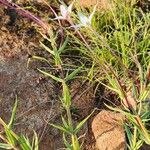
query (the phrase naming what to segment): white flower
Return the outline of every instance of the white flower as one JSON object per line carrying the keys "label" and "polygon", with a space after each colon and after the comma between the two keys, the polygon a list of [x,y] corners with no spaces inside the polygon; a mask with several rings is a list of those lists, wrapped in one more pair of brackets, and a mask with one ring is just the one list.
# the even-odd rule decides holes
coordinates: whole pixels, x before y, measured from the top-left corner
{"label": "white flower", "polygon": [[92,19],[94,14],[96,10],[97,5],[95,5],[95,6],[92,13],[91,13],[89,17],[86,16],[81,13],[78,13],[79,18],[80,22],[80,24],[74,26],[75,28],[78,27],[76,28],[80,27],[85,26],[83,27],[90,26],[91,26],[92,23]]}
{"label": "white flower", "polygon": [[61,16],[57,16],[54,20],[59,19],[57,20],[61,19],[66,20],[70,19],[70,16],[72,9],[74,1],[67,7],[63,5],[60,5],[60,10]]}

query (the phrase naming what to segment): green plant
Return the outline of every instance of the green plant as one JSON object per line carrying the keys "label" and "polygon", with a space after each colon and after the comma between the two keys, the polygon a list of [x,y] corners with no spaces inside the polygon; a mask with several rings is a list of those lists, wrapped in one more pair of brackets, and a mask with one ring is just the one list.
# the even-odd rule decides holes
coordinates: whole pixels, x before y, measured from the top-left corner
{"label": "green plant", "polygon": [[[90,17],[90,22],[87,20],[88,18],[81,14],[79,20],[82,24],[82,28],[74,23],[71,17],[68,21],[75,30],[77,34],[76,36],[71,30],[67,32],[69,36],[71,36],[73,40],[71,42],[77,45],[76,50],[78,49],[82,54],[91,60],[92,68],[87,68],[92,75],[94,80],[102,84],[108,88],[111,92],[115,92],[119,99],[121,104],[119,108],[117,108],[114,106],[108,106],[110,109],[124,113],[127,119],[126,120],[125,127],[129,141],[128,148],[136,150],[140,148],[144,142],[150,145],[150,136],[149,132],[147,128],[147,123],[149,120],[149,112],[148,108],[145,111],[145,107],[149,106],[149,102],[145,102],[148,98],[150,90],[149,75],[150,71],[150,56],[148,51],[150,46],[149,35],[149,31],[150,13],[144,13],[140,8],[136,8],[136,1],[128,3],[124,1],[115,1],[111,10],[107,14],[100,18],[97,14],[92,20]],[[95,22],[96,19],[101,21]]]}
{"label": "green plant", "polygon": [[[62,92],[63,90],[62,96],[63,96],[61,100],[62,104],[62,105],[66,111],[67,117],[67,119],[65,119],[62,115],[62,125],[60,125],[50,124],[54,127],[62,131],[63,133],[63,140],[66,147],[66,149],[71,150],[80,150],[81,148],[79,142],[79,138],[78,140],[77,133],[78,133],[80,129],[83,125],[88,119],[91,115],[90,115],[81,121],[78,125],[74,126],[72,121],[71,110],[70,112],[71,102],[71,96],[69,90],[69,89],[66,83],[70,80],[73,79],[76,74],[80,71],[82,67],[79,67],[79,68],[75,70],[71,73],[67,75],[66,76],[64,79],[59,78],[39,69],[38,70],[45,75],[62,84]],[[66,139],[66,135],[69,135],[71,140],[71,142]]]}
{"label": "green plant", "polygon": [[0,147],[2,149],[9,149],[20,150],[18,149],[27,150],[38,150],[38,144],[39,146],[38,137],[35,131],[34,132],[34,136],[31,144],[29,140],[26,136],[22,135],[20,136],[15,133],[12,129],[13,123],[15,119],[16,112],[18,100],[17,101],[17,96],[16,99],[13,109],[12,113],[11,118],[8,124],[6,124],[0,117],[0,125],[2,125],[2,131],[0,133],[0,140],[1,138]]}
{"label": "green plant", "polygon": [[44,38],[45,39],[49,41],[51,45],[50,44],[51,48],[47,46],[41,42],[40,42],[42,47],[48,52],[52,55],[53,59],[54,59],[55,65],[58,69],[62,70],[62,62],[60,56],[61,54],[64,50],[68,42],[68,38],[67,36],[63,44],[58,47],[60,48],[57,48],[57,43],[56,43],[58,32],[55,36],[52,30],[49,30],[50,33],[49,34],[50,37],[49,38],[45,35],[42,34],[42,35]]}

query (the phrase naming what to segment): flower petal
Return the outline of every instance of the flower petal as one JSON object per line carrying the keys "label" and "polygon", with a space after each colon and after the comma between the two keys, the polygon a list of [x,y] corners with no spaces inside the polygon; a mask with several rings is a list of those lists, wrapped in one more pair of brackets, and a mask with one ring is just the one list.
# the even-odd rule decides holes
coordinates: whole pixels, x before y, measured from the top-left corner
{"label": "flower petal", "polygon": [[67,15],[67,9],[64,5],[60,5],[60,10],[61,14],[64,18],[65,19]]}
{"label": "flower petal", "polygon": [[86,26],[88,22],[88,18],[84,15],[82,13],[78,13],[79,18],[81,22],[84,26]]}
{"label": "flower petal", "polygon": [[90,25],[94,14],[96,10],[97,5],[95,5],[95,6],[92,13],[90,14],[89,19]]}
{"label": "flower petal", "polygon": [[74,1],[68,6],[67,12],[68,10],[68,13],[71,13]]}

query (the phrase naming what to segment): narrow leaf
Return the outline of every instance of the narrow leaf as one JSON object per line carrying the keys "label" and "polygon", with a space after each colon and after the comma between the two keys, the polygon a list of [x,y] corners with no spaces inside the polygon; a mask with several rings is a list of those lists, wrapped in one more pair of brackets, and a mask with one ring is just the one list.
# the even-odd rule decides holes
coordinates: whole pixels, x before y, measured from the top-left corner
{"label": "narrow leaf", "polygon": [[62,83],[63,81],[63,80],[48,73],[39,69],[37,70],[39,71],[45,75],[50,77],[54,80]]}
{"label": "narrow leaf", "polygon": [[50,48],[45,45],[41,42],[40,41],[41,46],[47,51],[54,56],[55,55],[54,51],[50,50]]}
{"label": "narrow leaf", "polygon": [[64,143],[68,150],[72,150],[72,147],[66,139],[64,132],[63,134],[63,139]]}
{"label": "narrow leaf", "polygon": [[67,86],[65,82],[61,83],[63,84],[63,102],[65,105],[65,107],[70,107],[71,103],[71,97],[68,86]]}
{"label": "narrow leaf", "polygon": [[74,78],[76,74],[78,74],[81,70],[83,67],[84,66],[82,66],[78,68],[72,72],[72,73],[65,77],[65,80],[66,82]]}
{"label": "narrow leaf", "polygon": [[20,136],[19,140],[18,140],[20,145],[23,150],[32,150],[32,148],[29,142],[28,138],[26,138],[26,137],[22,135],[23,136]]}
{"label": "narrow leaf", "polygon": [[130,144],[131,146],[132,144],[132,138],[133,136],[130,130],[130,129],[127,124],[124,124],[125,129],[128,139],[128,140]]}
{"label": "narrow leaf", "polygon": [[68,42],[68,38],[69,39],[67,36],[64,42],[60,48],[59,47],[58,53],[61,54],[64,50]]}
{"label": "narrow leaf", "polygon": [[13,149],[13,147],[8,144],[2,143],[0,143],[0,148],[4,149],[5,150]]}
{"label": "narrow leaf", "polygon": [[66,133],[71,134],[66,128],[58,125],[52,124],[49,125],[54,126],[52,127],[56,128]]}
{"label": "narrow leaf", "polygon": [[18,100],[16,95],[16,98],[14,106],[12,112],[11,118],[9,123],[8,126],[9,130],[12,126],[13,124],[13,122],[15,118],[17,108]]}
{"label": "narrow leaf", "polygon": [[33,55],[32,58],[33,59],[35,59],[46,62],[46,63],[50,64],[50,62],[46,59],[43,57]]}
{"label": "narrow leaf", "polygon": [[80,129],[91,116],[94,112],[95,111],[94,109],[90,115],[89,115],[79,123],[76,127],[74,131],[75,134],[77,134],[77,133]]}
{"label": "narrow leaf", "polygon": [[62,119],[63,125],[66,127],[64,128],[69,128],[69,127],[63,116],[62,115]]}
{"label": "narrow leaf", "polygon": [[78,139],[76,135],[72,135],[72,142],[73,150],[80,150],[80,147]]}
{"label": "narrow leaf", "polygon": [[37,133],[34,131],[34,136],[35,140],[34,145],[34,150],[39,150],[39,146],[37,145],[39,145]]}
{"label": "narrow leaf", "polygon": [[15,144],[15,139],[11,133],[11,130],[9,129],[7,128],[9,127],[5,128],[5,132],[8,140],[10,144],[14,146]]}

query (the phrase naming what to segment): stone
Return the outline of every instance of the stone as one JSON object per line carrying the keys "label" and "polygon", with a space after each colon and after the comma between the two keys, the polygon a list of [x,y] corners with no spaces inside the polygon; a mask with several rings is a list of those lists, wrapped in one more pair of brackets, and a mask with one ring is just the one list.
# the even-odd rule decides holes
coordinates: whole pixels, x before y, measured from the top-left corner
{"label": "stone", "polygon": [[126,145],[125,134],[123,126],[124,115],[123,115],[120,113],[115,113],[111,111],[103,110],[94,118],[94,119],[92,123],[92,129],[94,136],[96,140],[96,144],[99,150],[122,150],[126,149]]}

